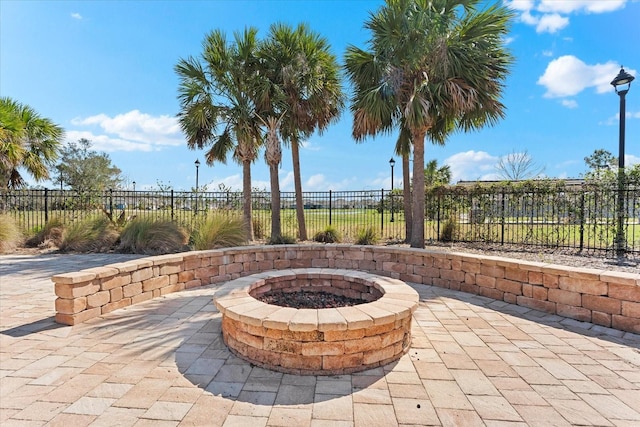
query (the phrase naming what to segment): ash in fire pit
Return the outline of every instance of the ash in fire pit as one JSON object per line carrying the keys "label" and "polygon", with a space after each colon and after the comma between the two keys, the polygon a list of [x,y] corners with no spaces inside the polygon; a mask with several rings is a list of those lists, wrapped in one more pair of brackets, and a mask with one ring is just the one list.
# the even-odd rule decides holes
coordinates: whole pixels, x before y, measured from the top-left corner
{"label": "ash in fire pit", "polygon": [[261,295],[257,299],[265,303],[285,307],[299,308],[318,309],[328,308],[347,307],[365,303],[363,299],[350,298],[342,295],[338,295],[322,291],[318,292],[302,291],[296,292],[273,292]]}

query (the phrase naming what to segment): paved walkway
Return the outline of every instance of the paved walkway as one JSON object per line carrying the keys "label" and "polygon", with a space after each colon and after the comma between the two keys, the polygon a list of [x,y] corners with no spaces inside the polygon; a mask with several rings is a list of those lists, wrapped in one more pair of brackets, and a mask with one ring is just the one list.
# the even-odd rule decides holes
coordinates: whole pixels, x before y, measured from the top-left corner
{"label": "paved walkway", "polygon": [[114,312],[73,328],[53,323],[54,289],[49,279],[52,274],[120,261],[133,257],[122,255],[48,255],[40,256],[0,256],[0,426],[20,425],[167,426],[348,426],[441,425],[464,426],[571,425],[640,426],[640,336],[578,322],[481,297],[416,284],[421,299],[420,308],[415,312],[412,349],[399,361],[385,367],[351,375],[324,377],[305,377],[282,374],[255,367],[231,355],[220,338],[220,316],[211,301],[217,287],[213,286],[177,293]]}

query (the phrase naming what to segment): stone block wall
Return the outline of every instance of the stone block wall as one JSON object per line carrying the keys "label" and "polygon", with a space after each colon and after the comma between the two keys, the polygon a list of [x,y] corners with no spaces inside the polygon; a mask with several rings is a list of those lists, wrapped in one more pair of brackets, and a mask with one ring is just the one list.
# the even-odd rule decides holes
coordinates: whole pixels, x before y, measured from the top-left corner
{"label": "stone block wall", "polygon": [[157,256],[52,276],[56,294],[56,322],[73,325],[126,306],[185,289],[223,282],[262,271],[295,268],[337,268],[363,271],[399,279],[406,282],[430,285],[471,293],[567,317],[629,332],[640,333],[640,274],[579,268],[481,255],[395,247],[342,245],[286,245],[252,246]]}

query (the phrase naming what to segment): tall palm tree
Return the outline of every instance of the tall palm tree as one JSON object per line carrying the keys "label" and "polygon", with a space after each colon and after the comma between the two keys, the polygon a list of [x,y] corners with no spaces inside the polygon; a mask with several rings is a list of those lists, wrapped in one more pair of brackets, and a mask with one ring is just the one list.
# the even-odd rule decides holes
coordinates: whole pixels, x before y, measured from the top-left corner
{"label": "tall palm tree", "polygon": [[265,156],[270,170],[272,205],[272,222],[271,237],[275,242],[281,236],[280,217],[280,198],[278,170],[282,155],[280,137],[291,145],[292,150],[299,236],[303,241],[307,238],[305,226],[300,173],[299,144],[301,138],[309,137],[316,130],[321,132],[334,120],[338,117],[343,105],[343,97],[336,59],[329,51],[330,47],[326,40],[302,24],[294,28],[286,24],[278,23],[271,26],[269,34],[262,47],[260,56],[263,76],[259,91],[259,110],[267,131]]}
{"label": "tall palm tree", "polygon": [[[294,63],[288,68],[283,80],[283,92],[287,107],[281,127],[281,133],[285,142],[290,144],[292,157],[296,202],[298,232],[300,240],[308,240],[304,216],[299,151],[300,140],[311,136],[316,130],[321,134],[329,124],[338,119],[344,104],[344,96],[340,82],[339,69],[336,58],[330,51],[330,46],[327,40],[311,30],[305,24],[300,24],[293,31],[296,41],[296,54],[293,59]],[[282,26],[276,32],[291,31],[288,27]]]}
{"label": "tall palm tree", "polygon": [[175,69],[180,79],[179,94],[181,109],[178,115],[181,127],[187,137],[187,145],[192,149],[210,147],[205,154],[206,164],[213,165],[216,161],[225,163],[229,152],[235,161],[243,165],[243,215],[248,239],[253,240],[251,186],[251,164],[256,160],[259,147],[262,142],[261,122],[256,113],[254,95],[254,80],[258,74],[259,64],[257,53],[259,42],[256,28],[247,28],[241,33],[235,33],[233,42],[228,42],[224,33],[219,30],[213,31],[205,38],[201,60],[192,57],[180,60]]}
{"label": "tall palm tree", "polygon": [[505,107],[499,100],[512,58],[503,44],[513,13],[505,7],[496,4],[483,9],[477,8],[482,0],[387,0],[386,4],[370,17],[364,26],[372,32],[367,51],[350,45],[346,54],[345,68],[354,88],[351,108],[354,115],[353,134],[356,139],[392,130],[402,120],[410,133],[413,146],[413,179],[411,247],[424,247],[424,217],[425,207],[424,174],[415,172],[424,170],[424,142],[426,137],[435,142],[442,140],[454,129],[471,130],[495,123],[504,116]]}
{"label": "tall palm tree", "polygon": [[1,97],[0,105],[0,188],[4,190],[24,186],[25,182],[20,171],[21,167],[37,181],[41,181],[50,178],[49,172],[58,156],[64,134],[64,130],[49,119],[41,117],[33,108],[18,102],[8,97]]}

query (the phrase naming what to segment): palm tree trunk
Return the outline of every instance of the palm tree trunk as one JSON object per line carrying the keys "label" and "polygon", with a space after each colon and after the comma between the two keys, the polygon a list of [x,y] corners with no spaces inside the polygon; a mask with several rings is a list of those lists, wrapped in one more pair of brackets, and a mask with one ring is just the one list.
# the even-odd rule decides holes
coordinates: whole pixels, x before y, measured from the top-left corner
{"label": "palm tree trunk", "polygon": [[407,153],[402,155],[403,181],[403,205],[405,221],[405,242],[411,242],[412,224],[412,214],[411,210],[412,206],[411,185],[409,152]]}
{"label": "palm tree trunk", "polygon": [[281,236],[281,227],[280,194],[278,170],[282,155],[280,144],[277,134],[277,127],[279,123],[278,119],[271,117],[267,120],[268,129],[266,143],[266,150],[265,155],[267,164],[269,165],[271,194],[271,240],[274,241],[280,240]]}
{"label": "palm tree trunk", "polygon": [[425,201],[425,197],[424,162],[424,142],[426,132],[423,130],[415,130],[411,132],[414,150],[413,169],[413,183],[412,206],[412,228],[410,246],[414,248],[425,248],[424,235]]}
{"label": "palm tree trunk", "polygon": [[299,153],[299,144],[297,139],[291,141],[291,146],[293,167],[296,205],[296,211],[298,226],[298,238],[303,241],[307,240],[307,234],[304,213],[304,207],[302,191],[301,177]]}
{"label": "palm tree trunk", "polygon": [[246,229],[246,237],[248,241],[252,241],[254,237],[252,218],[252,209],[251,166],[251,160],[243,160],[242,164],[243,168],[243,217]]}
{"label": "palm tree trunk", "polygon": [[270,175],[271,197],[271,241],[278,241],[281,236],[281,232],[280,191],[279,187],[278,166],[277,164],[274,165],[270,164],[269,167]]}

